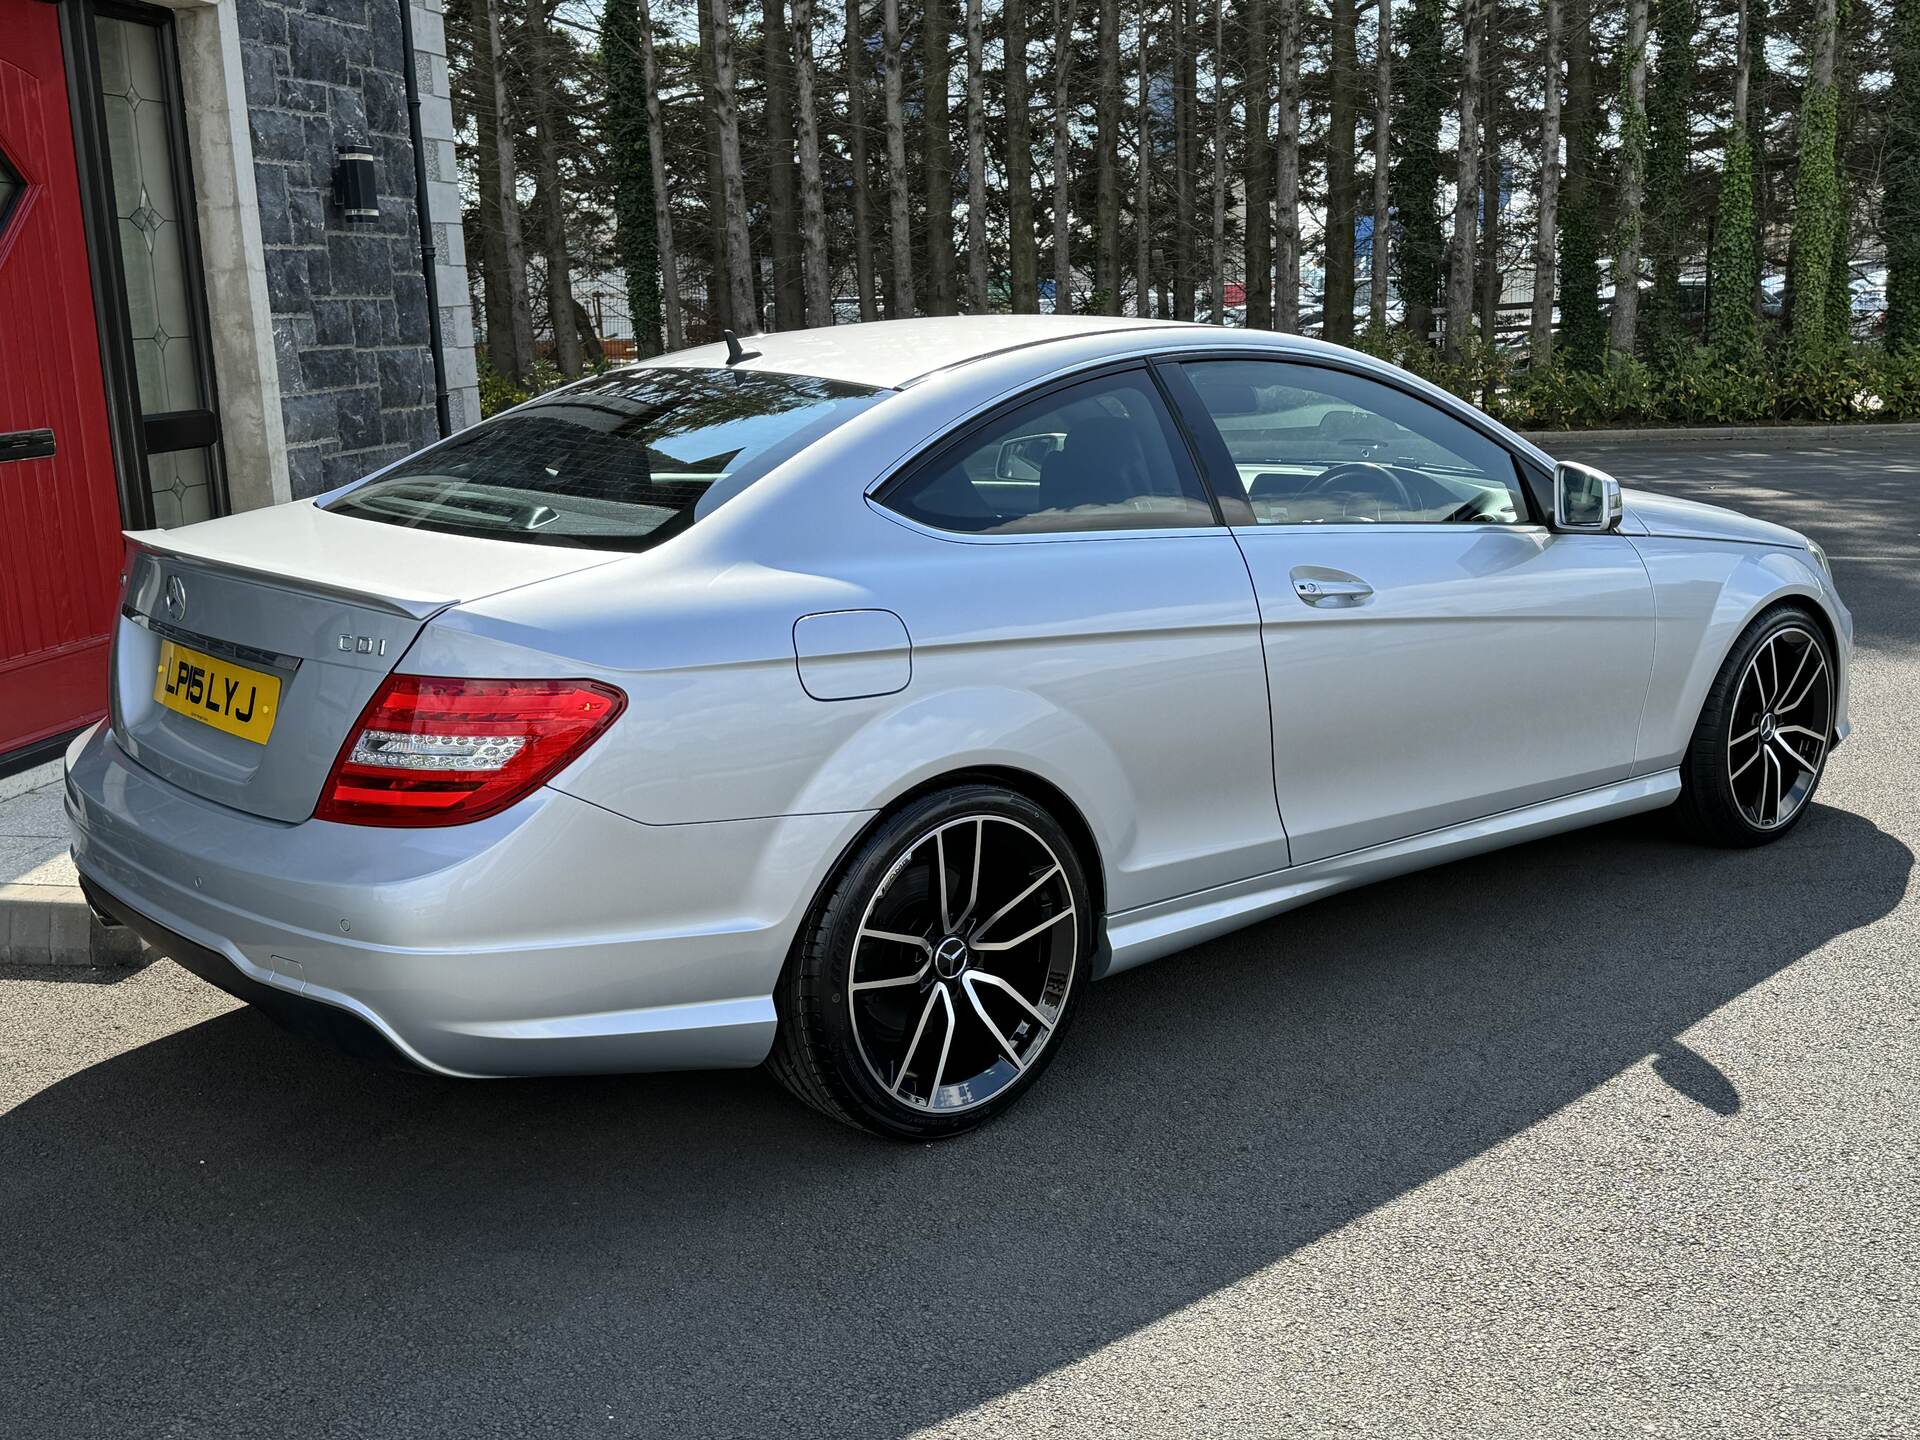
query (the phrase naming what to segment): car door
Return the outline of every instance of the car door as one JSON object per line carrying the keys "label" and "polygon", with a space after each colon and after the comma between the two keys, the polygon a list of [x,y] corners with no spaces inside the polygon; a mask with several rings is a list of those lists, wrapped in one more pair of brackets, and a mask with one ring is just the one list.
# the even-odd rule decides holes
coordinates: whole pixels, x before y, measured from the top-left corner
{"label": "car door", "polygon": [[967,427],[876,493],[878,505],[916,532],[883,590],[911,636],[914,692],[972,698],[981,722],[953,742],[963,750],[1006,732],[1018,765],[1032,757],[1084,812],[1099,841],[1110,911],[1126,910],[1286,866],[1286,841],[1270,791],[1271,743],[1258,608],[1242,562],[1148,367],[1138,364],[1048,387]]}
{"label": "car door", "polygon": [[1347,369],[1280,359],[1229,358],[1184,360],[1169,385],[1190,422],[1255,584],[1269,676],[1276,794],[1296,864],[1365,848],[1626,779],[1653,657],[1653,598],[1647,572],[1628,540],[1613,534],[1553,534],[1535,515],[1514,454],[1489,432],[1411,391]]}

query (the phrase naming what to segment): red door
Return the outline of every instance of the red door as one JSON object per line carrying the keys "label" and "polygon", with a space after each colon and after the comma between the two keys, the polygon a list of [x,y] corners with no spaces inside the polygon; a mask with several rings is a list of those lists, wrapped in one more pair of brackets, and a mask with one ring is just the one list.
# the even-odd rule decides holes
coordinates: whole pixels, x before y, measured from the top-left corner
{"label": "red door", "polygon": [[105,712],[108,646],[116,604],[122,551],[120,505],[111,450],[56,6],[41,0],[0,0],[0,754],[77,727]]}

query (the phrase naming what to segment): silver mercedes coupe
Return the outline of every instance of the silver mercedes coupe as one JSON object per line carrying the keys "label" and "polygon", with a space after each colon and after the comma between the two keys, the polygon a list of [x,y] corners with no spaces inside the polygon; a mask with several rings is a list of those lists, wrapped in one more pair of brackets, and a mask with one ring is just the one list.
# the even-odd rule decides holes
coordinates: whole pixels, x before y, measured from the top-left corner
{"label": "silver mercedes coupe", "polygon": [[1058,1052],[1086,984],[1348,886],[1663,805],[1702,841],[1742,847],[1778,839],[1802,817],[1846,721],[1852,625],[1819,547],[1795,532],[1705,505],[1622,490],[1598,470],[1561,463],[1460,401],[1375,359],[1297,337],[1150,321],[1022,316],[843,325],[697,348],[568,385],[318,499],[131,537],[109,715],[69,751],[67,791],[75,857],[95,907],[189,969],[305,1032],[444,1075],[469,1077],[761,1065],[826,1114],[895,1138],[964,1132],[1015,1102]]}

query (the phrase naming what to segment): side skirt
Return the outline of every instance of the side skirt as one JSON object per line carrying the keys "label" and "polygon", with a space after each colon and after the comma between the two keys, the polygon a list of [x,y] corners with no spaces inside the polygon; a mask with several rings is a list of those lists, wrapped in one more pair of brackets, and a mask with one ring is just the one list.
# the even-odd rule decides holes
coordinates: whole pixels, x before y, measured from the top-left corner
{"label": "side skirt", "polygon": [[1231,932],[1335,892],[1396,875],[1672,804],[1679,798],[1680,781],[1678,769],[1664,771],[1218,887],[1109,916],[1106,927],[1112,957],[1098,975],[1113,974]]}

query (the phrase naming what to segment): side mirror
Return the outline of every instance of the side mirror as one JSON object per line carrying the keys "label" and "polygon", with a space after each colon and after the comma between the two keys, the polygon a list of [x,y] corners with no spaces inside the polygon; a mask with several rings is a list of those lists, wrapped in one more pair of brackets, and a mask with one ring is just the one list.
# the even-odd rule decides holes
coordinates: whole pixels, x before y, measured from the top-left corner
{"label": "side mirror", "polygon": [[1037,433],[1011,438],[1000,445],[996,461],[995,478],[1003,481],[1032,482],[1037,480],[1047,457],[1062,448],[1065,435],[1056,433]]}
{"label": "side mirror", "polygon": [[1618,527],[1624,510],[1621,486],[1614,478],[1593,467],[1573,462],[1560,462],[1556,467],[1554,479],[1554,528],[1565,531],[1586,532],[1608,532]]}

